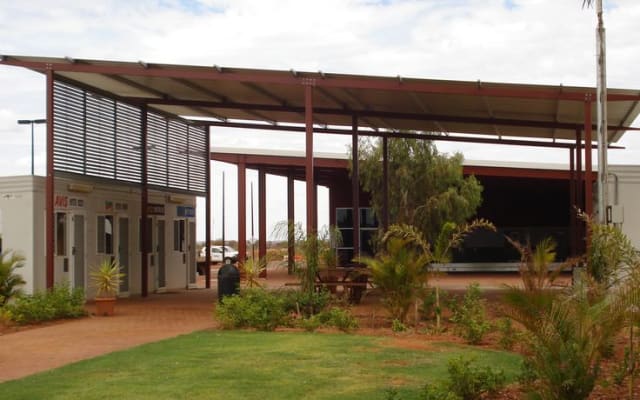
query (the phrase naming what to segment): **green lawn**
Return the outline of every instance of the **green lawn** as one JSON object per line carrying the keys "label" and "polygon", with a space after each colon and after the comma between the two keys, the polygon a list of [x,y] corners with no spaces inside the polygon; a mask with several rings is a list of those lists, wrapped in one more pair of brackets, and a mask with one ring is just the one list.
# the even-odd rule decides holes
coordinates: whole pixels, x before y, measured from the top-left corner
{"label": "green lawn", "polygon": [[275,333],[216,331],[203,331],[95,358],[22,379],[0,384],[0,398],[5,399],[72,399],[76,400],[97,399],[261,399],[384,399],[384,389],[394,385],[401,386],[400,394],[404,400],[415,398],[420,387],[429,380],[442,379],[446,374],[446,360],[461,354],[474,355],[480,363],[503,368],[511,381],[519,369],[520,357],[514,354],[453,345],[435,345],[429,350],[411,350],[389,346],[394,338],[387,338],[339,334]]}

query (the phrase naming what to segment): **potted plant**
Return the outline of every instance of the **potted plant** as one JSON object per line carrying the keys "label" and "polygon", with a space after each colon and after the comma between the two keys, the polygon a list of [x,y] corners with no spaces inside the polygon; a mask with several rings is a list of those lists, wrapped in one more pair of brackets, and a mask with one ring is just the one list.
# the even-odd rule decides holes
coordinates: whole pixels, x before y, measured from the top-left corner
{"label": "potted plant", "polygon": [[97,290],[95,301],[97,310],[96,315],[113,316],[116,298],[121,279],[126,275],[120,271],[121,267],[117,261],[113,260],[105,260],[90,271],[90,276],[91,286]]}

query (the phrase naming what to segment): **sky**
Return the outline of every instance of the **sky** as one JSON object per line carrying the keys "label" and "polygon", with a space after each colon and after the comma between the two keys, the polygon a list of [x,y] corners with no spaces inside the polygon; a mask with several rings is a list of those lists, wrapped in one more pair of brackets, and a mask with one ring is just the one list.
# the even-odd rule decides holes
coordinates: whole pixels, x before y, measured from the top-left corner
{"label": "sky", "polygon": [[[579,86],[596,86],[595,10],[582,7],[582,0],[318,0],[57,0],[54,8],[48,0],[0,0],[0,54],[81,58],[272,69],[443,79]],[[42,75],[20,68],[0,66],[0,176],[30,174],[30,127],[16,124],[17,119],[36,119],[45,117],[45,83]],[[640,90],[640,25],[640,0],[604,0],[607,41],[607,83],[609,87]],[[460,152],[469,160],[531,161],[568,164],[568,153],[560,150],[449,143],[438,143],[438,148],[445,153]],[[304,135],[217,129],[212,132],[212,143],[225,147],[271,148],[293,150],[304,150]],[[277,221],[286,220],[284,178],[267,177],[268,233]],[[237,214],[235,193],[237,188],[235,167],[216,163],[212,166],[213,186],[219,188],[223,170],[227,181],[227,220],[233,220]],[[611,164],[640,164],[640,132],[630,132],[618,143],[627,149],[609,152]],[[45,175],[45,125],[35,126],[35,173]],[[315,140],[316,150],[341,153],[346,151],[347,139],[319,135]],[[213,196],[213,237],[220,237],[221,196],[217,190]],[[296,188],[296,219],[304,224],[304,185]],[[328,222],[326,191],[320,191],[319,205],[321,209],[320,225]],[[203,201],[199,201],[198,240],[204,237]],[[253,185],[257,200],[257,173],[249,172],[247,186]],[[227,223],[226,234],[231,238],[238,236],[235,224]]]}

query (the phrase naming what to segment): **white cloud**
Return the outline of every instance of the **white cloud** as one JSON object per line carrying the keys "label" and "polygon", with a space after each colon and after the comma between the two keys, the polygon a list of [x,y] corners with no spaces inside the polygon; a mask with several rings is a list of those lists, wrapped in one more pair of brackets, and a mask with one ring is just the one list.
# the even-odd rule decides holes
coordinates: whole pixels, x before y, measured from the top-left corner
{"label": "white cloud", "polygon": [[[61,0],[53,8],[47,0],[32,0],[20,2],[6,2],[0,10],[0,53],[153,62],[303,70],[394,76],[399,75],[427,78],[594,86],[596,81],[595,50],[595,11],[581,8],[582,1],[518,0],[381,1],[303,0],[100,0],[85,2]],[[14,122],[20,118],[38,118],[44,116],[44,81],[40,75],[23,69],[0,67],[0,173],[4,175],[28,172],[30,136]],[[636,66],[640,64],[640,46],[637,23],[640,18],[640,3],[636,0],[605,1],[608,54],[608,86],[640,89],[640,78]],[[526,158],[535,161],[568,162],[562,152],[546,150],[516,151],[512,148],[454,144],[441,144],[446,151],[463,151],[467,159],[494,158],[509,160]],[[216,131],[215,140],[234,146],[303,148],[303,135]],[[620,163],[637,163],[640,155],[640,137],[631,131],[621,143],[628,148],[611,152],[610,161]],[[318,134],[316,141],[319,150],[342,151],[346,140],[328,138]],[[36,137],[37,165],[43,166],[42,135]]]}

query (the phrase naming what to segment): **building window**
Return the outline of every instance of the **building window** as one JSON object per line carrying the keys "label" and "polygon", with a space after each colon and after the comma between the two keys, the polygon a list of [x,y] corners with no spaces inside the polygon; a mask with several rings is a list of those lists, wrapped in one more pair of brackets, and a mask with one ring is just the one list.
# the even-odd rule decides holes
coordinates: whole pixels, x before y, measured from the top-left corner
{"label": "building window", "polygon": [[113,224],[114,220],[114,216],[98,216],[97,223],[97,252],[101,254],[114,254],[114,226]]}
{"label": "building window", "polygon": [[174,220],[174,251],[184,252],[185,242],[185,220]]}
{"label": "building window", "polygon": [[66,213],[56,212],[56,236],[55,234],[56,241],[56,256],[66,256],[66,231],[67,233],[66,224]]}

